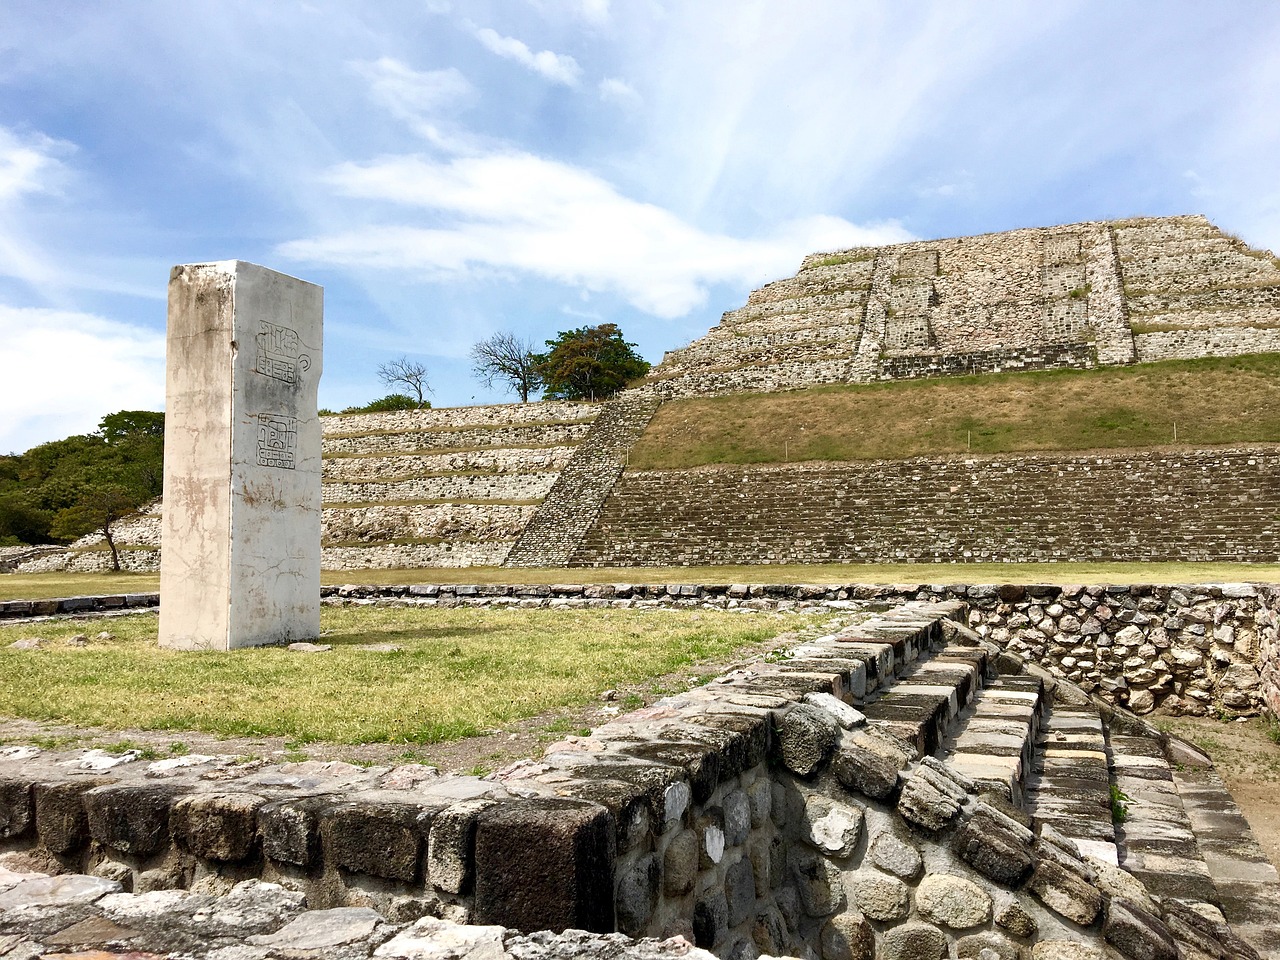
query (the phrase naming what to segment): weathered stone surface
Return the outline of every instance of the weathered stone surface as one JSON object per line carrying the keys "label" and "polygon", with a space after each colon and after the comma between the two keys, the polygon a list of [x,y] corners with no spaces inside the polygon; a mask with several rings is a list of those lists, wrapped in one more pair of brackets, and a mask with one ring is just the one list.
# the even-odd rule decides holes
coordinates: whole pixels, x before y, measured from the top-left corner
{"label": "weathered stone surface", "polygon": [[435,810],[418,804],[362,801],[336,804],[325,808],[319,813],[319,829],[326,858],[344,870],[413,883],[418,879],[422,851]]}
{"label": "weathered stone surface", "polygon": [[0,914],[25,908],[50,908],[92,903],[110,894],[117,893],[122,889],[119,883],[94,877],[73,874],[62,876],[35,876],[19,883],[0,893]]}
{"label": "weathered stone surface", "polygon": [[922,879],[915,892],[916,907],[922,918],[954,929],[968,929],[985,923],[991,918],[992,904],[991,897],[978,885],[962,877],[950,874],[930,873]]}
{"label": "weathered stone surface", "polygon": [[1018,937],[1029,938],[1035,937],[1038,932],[1038,923],[1029,909],[1017,897],[1013,897],[997,909],[995,919],[996,924]]}
{"label": "weathered stone surface", "polygon": [[34,807],[32,796],[31,782],[26,778],[0,778],[0,839],[14,839],[25,833],[34,821]]}
{"label": "weathered stone surface", "polygon": [[875,932],[865,918],[851,911],[847,911],[829,919],[820,932],[820,947],[822,960],[873,960],[875,953]]}
{"label": "weathered stone surface", "polygon": [[945,935],[933,927],[916,923],[908,923],[890,929],[882,935],[877,953],[877,960],[941,960],[948,955],[948,941]]}
{"label": "weathered stone surface", "polygon": [[841,728],[849,731],[865,724],[866,718],[860,711],[829,693],[807,693],[804,698],[805,703],[826,711],[834,717]]}
{"label": "weathered stone surface", "polygon": [[909,822],[931,831],[940,831],[954,821],[960,812],[961,804],[951,792],[940,789],[936,783],[923,774],[923,768],[919,768],[904,783],[898,800],[897,811]]}
{"label": "weathered stone surface", "polygon": [[1031,960],[1103,960],[1104,956],[1103,950],[1097,946],[1079,941],[1065,940],[1042,940],[1033,945],[1031,951]]}
{"label": "weathered stone surface", "polygon": [[436,888],[452,894],[469,893],[473,881],[474,841],[477,817],[495,802],[486,798],[459,802],[439,812],[431,821],[427,855],[427,871],[430,883]]}
{"label": "weathered stone surface", "polygon": [[519,930],[576,928],[599,931],[611,930],[613,919],[613,827],[608,812],[599,806],[567,800],[542,799],[499,804],[479,815],[475,841],[476,858],[475,909],[478,923],[496,922]]}
{"label": "weathered stone surface", "polygon": [[849,857],[856,848],[861,838],[864,816],[863,808],[820,798],[812,798],[806,803],[805,818],[808,841],[825,853],[838,858]]}
{"label": "weathered stone surface", "polygon": [[859,744],[844,740],[840,746],[833,767],[836,778],[845,789],[862,794],[873,799],[882,800],[889,798],[897,787],[901,766],[894,758],[874,752]]}
{"label": "weathered stone surface", "polygon": [[149,856],[169,843],[169,810],[178,793],[174,788],[166,786],[126,786],[99,786],[81,794],[90,831],[94,839],[111,849],[140,856]]}
{"label": "weathered stone surface", "polygon": [[705,895],[699,898],[694,906],[693,920],[694,942],[699,948],[714,949],[723,943],[728,930],[728,905],[723,891],[711,890]]}
{"label": "weathered stone surface", "polygon": [[1102,901],[1100,892],[1081,876],[1066,869],[1056,861],[1048,859],[1040,859],[1026,885],[1048,908],[1084,926],[1092,923],[1101,909]]}
{"label": "weathered stone surface", "polygon": [[808,851],[793,849],[787,853],[788,866],[795,883],[803,909],[809,916],[820,917],[828,916],[841,910],[847,901],[839,869],[824,858]]}
{"label": "weathered stone surface", "polygon": [[334,803],[333,798],[318,796],[269,803],[259,808],[258,819],[263,851],[268,859],[278,862],[307,867],[320,857],[320,844],[318,818],[319,813]]}
{"label": "weathered stone surface", "polygon": [[728,926],[735,927],[749,918],[754,912],[756,901],[756,882],[751,861],[748,857],[744,857],[726,869],[724,886],[728,912]]}
{"label": "weathered stone surface", "polygon": [[909,888],[900,880],[873,870],[861,869],[845,875],[845,883],[851,900],[866,916],[879,921],[900,920],[907,916],[910,906]]}
{"label": "weathered stone surface", "polygon": [[692,889],[698,872],[699,844],[698,835],[694,830],[680,830],[671,840],[663,856],[663,879],[664,891],[667,896],[681,896]]}
{"label": "weathered stone surface", "polygon": [[833,716],[826,711],[806,704],[797,704],[785,713],[778,722],[777,740],[784,765],[799,776],[809,776],[824,763],[835,747],[839,733],[839,725]]}
{"label": "weathered stone surface", "polygon": [[923,869],[921,854],[913,845],[893,832],[886,830],[878,835],[870,845],[869,856],[873,864],[905,880],[914,880]]}
{"label": "weathered stone surface", "polygon": [[989,878],[1006,886],[1014,886],[1024,877],[1034,862],[1031,844],[1033,836],[1031,831],[986,804],[978,804],[973,815],[956,832],[953,842],[954,849],[965,861]]}
{"label": "weathered stone surface", "polygon": [[1178,960],[1179,950],[1167,926],[1156,916],[1134,903],[1121,899],[1111,899],[1102,931],[1104,940],[1135,960]]}
{"label": "weathered stone surface", "polygon": [[1021,952],[1019,946],[1008,938],[994,932],[981,932],[959,938],[956,943],[956,955],[959,960],[1020,960]]}
{"label": "weathered stone surface", "polygon": [[322,951],[367,940],[372,936],[379,925],[386,923],[377,911],[361,907],[342,907],[304,912],[272,934],[249,936],[248,942],[255,945],[292,951]]}
{"label": "weathered stone surface", "polygon": [[751,804],[744,790],[733,790],[725,796],[723,803],[725,842],[731,846],[737,846],[745,842],[750,832],[752,821]]}
{"label": "weathered stone surface", "polygon": [[173,804],[170,814],[173,837],[179,847],[205,859],[232,862],[245,859],[254,851],[257,840],[257,811],[265,802],[264,798],[252,794],[229,793],[225,794],[199,794],[181,798]]}
{"label": "weathered stone surface", "polygon": [[661,870],[656,854],[649,854],[640,858],[620,874],[616,898],[616,914],[618,930],[634,937],[644,930],[657,904],[661,879]]}
{"label": "weathered stone surface", "polygon": [[435,957],[464,960],[503,960],[503,927],[491,925],[464,926],[430,917],[424,917],[377,948],[373,953],[374,957],[389,960],[424,960]]}

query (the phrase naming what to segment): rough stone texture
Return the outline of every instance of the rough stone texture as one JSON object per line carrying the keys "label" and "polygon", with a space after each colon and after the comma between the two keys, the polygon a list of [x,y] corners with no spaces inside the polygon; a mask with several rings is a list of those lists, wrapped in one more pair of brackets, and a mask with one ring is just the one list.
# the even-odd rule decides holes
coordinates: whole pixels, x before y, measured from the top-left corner
{"label": "rough stone texture", "polygon": [[831,714],[819,708],[801,704],[789,711],[782,717],[778,727],[777,736],[782,761],[789,770],[801,776],[808,776],[817,770],[826,760],[834,748],[839,734],[839,725]]}
{"label": "rough stone texture", "polygon": [[985,923],[991,918],[992,902],[990,895],[976,884],[962,877],[948,874],[928,874],[920,883],[916,891],[916,907],[924,919],[955,929],[968,929]]}
{"label": "rough stone texture", "polygon": [[909,888],[899,879],[871,870],[860,870],[846,875],[846,882],[852,902],[867,916],[874,920],[883,921],[899,920],[907,916],[910,908]]}
{"label": "rough stone texture", "polygon": [[881,960],[941,960],[948,954],[948,942],[946,936],[933,927],[916,923],[908,923],[893,928],[886,932],[881,940],[877,956]]}
{"label": "rough stone texture", "polygon": [[243,860],[253,852],[257,841],[256,811],[266,802],[255,794],[225,794],[207,794],[185,797],[175,802],[170,812],[171,827],[175,841],[179,847],[206,859],[230,862]]}
{"label": "rough stone texture", "polygon": [[493,922],[523,930],[574,928],[607,932],[613,924],[612,876],[614,851],[610,815],[600,806],[573,801],[545,799],[497,806],[480,814],[476,834],[476,914],[478,922]]}

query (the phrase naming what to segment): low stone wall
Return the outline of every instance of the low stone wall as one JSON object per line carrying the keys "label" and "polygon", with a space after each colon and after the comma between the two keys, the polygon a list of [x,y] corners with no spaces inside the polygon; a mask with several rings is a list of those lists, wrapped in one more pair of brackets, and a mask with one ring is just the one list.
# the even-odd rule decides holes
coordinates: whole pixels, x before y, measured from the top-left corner
{"label": "low stone wall", "polygon": [[447,429],[339,436],[325,434],[322,450],[324,455],[387,453],[411,453],[419,451],[480,448],[491,447],[496,448],[557,445],[582,440],[590,428],[590,422],[572,423],[501,425]]}
{"label": "low stone wall", "polygon": [[327,482],[322,487],[323,503],[359,503],[418,500],[446,500],[458,502],[490,500],[540,500],[546,495],[558,475],[558,471],[538,473],[509,473],[447,474],[388,482],[373,481],[361,482]]}
{"label": "low stone wall", "polygon": [[320,418],[324,435],[357,434],[387,431],[394,432],[408,432],[467,426],[493,426],[511,424],[591,420],[599,410],[599,404],[554,401],[542,401],[531,403],[435,408],[424,410],[382,413],[327,416]]}
{"label": "low stone wall", "polygon": [[1144,362],[1173,359],[1193,359],[1206,356],[1229,356],[1256,353],[1280,352],[1280,327],[1264,329],[1219,327],[1214,329],[1179,330],[1135,334],[1135,342],[1139,360]]}
{"label": "low stone wall", "polygon": [[1232,561],[1280,561],[1280,446],[1247,448],[939,458],[624,472],[570,564],[583,566],[752,564],[841,562]]}

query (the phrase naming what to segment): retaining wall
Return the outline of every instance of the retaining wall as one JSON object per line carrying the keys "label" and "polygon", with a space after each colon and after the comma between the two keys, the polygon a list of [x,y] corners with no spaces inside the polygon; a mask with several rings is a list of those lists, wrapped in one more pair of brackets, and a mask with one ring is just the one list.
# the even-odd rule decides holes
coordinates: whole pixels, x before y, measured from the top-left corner
{"label": "retaining wall", "polygon": [[572,566],[755,564],[844,562],[1229,561],[1277,562],[1280,552],[1280,447],[1064,455],[1051,454],[706,468],[624,472],[571,562]]}

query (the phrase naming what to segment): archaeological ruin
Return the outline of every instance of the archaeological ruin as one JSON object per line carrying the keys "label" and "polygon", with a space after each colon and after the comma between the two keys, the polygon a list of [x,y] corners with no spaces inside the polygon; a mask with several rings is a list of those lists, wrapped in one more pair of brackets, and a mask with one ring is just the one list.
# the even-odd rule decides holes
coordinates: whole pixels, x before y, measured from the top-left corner
{"label": "archaeological ruin", "polygon": [[[241,765],[229,757],[90,756],[50,747],[0,745],[0,864],[0,897],[0,959],[97,950],[266,958],[802,957],[835,960],[1206,960],[1280,958],[1280,878],[1207,755],[1152,725],[1149,713],[1280,716],[1280,586],[1262,583],[1090,585],[949,584],[947,561],[1280,561],[1280,449],[1271,444],[633,470],[629,455],[659,409],[691,397],[1016,370],[1089,369],[1186,358],[1280,352],[1280,263],[1196,216],[1101,222],[809,255],[795,276],[760,288],[699,341],[669,353],[647,378],[604,404],[543,403],[323,418],[323,563],[328,568],[506,565],[510,583],[324,586],[322,603],[573,609],[626,607],[829,612],[829,627],[703,685],[663,699],[482,778],[421,767],[306,762]],[[756,583],[528,584],[519,568],[719,564],[760,564]],[[770,563],[919,562],[919,583],[768,584]],[[0,603],[0,620],[156,606],[155,594]],[[132,524],[130,567],[158,564],[159,505]],[[92,569],[101,557],[90,538],[67,551],[20,560],[19,569]]]}

